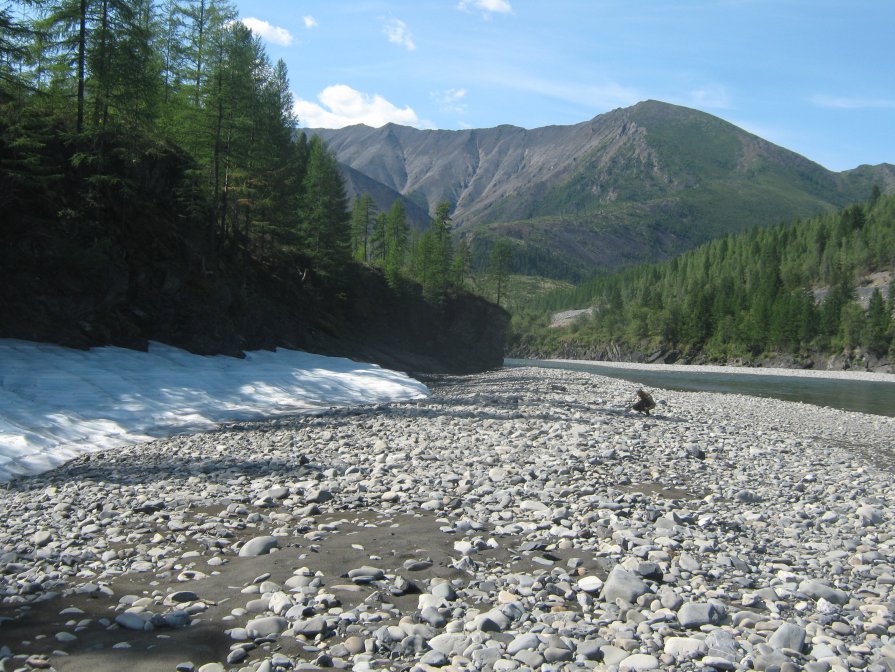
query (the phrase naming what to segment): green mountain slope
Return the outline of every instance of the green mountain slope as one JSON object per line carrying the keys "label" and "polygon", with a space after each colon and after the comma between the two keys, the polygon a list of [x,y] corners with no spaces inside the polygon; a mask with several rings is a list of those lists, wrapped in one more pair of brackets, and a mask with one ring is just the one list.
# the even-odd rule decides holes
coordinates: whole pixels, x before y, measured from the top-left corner
{"label": "green mountain slope", "polygon": [[[525,310],[516,311],[511,351],[515,356],[566,357],[590,359],[625,358],[637,361],[756,362],[781,357],[779,364],[828,367],[859,366],[891,371],[895,360],[895,283],[895,196],[874,196],[869,200],[835,212],[715,239],[666,262],[634,266],[532,299]],[[548,314],[573,308],[581,309],[577,320],[560,324],[548,321]]]}
{"label": "green mountain slope", "polygon": [[458,131],[426,130],[390,125],[375,129],[359,125],[343,129],[308,131],[323,137],[342,163],[383,184],[432,212],[436,204],[445,199],[454,204],[453,218],[458,235],[480,242],[473,248],[488,251],[488,240],[503,234],[516,239],[519,254],[545,254],[557,260],[555,271],[539,269],[557,277],[588,274],[630,263],[664,258],[726,233],[832,210],[866,197],[875,183],[887,193],[895,191],[895,166],[885,164],[836,173],[704,112],[655,101],[646,101],[629,108],[618,109],[577,125],[525,129],[509,126]]}

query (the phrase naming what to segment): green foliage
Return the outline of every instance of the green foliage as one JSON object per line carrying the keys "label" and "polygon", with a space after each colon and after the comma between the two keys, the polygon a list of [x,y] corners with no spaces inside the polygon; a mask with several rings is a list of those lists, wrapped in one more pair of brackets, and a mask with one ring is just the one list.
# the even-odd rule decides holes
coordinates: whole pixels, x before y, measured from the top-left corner
{"label": "green foliage", "polygon": [[355,198],[353,203],[351,219],[351,231],[353,255],[356,260],[362,262],[367,262],[371,260],[371,252],[370,237],[374,220],[375,204],[371,195],[365,194]]}
{"label": "green foliage", "polygon": [[310,142],[310,152],[307,170],[303,183],[303,196],[301,202],[301,234],[304,246],[317,262],[318,268],[325,275],[334,276],[350,259],[350,219],[347,209],[347,199],[336,159],[316,135]]}
{"label": "green foliage", "polygon": [[[243,249],[242,258],[270,259],[281,253],[298,254],[323,275],[335,275],[351,254],[345,194],[337,163],[321,144],[297,135],[288,75],[284,62],[271,63],[259,38],[238,20],[234,5],[226,0],[48,0],[34,3],[20,20],[4,7],[0,12],[0,183],[4,188],[0,203],[14,209],[3,227],[36,240],[54,235],[61,220],[77,243],[92,237],[98,240],[124,235],[136,239],[165,228],[161,222],[145,225],[149,213],[165,211],[170,235],[204,241],[206,258],[230,249]],[[176,207],[176,215],[146,198],[161,182],[171,189],[163,202]]]}
{"label": "green foliage", "polygon": [[752,358],[766,352],[800,353],[861,348],[881,357],[893,347],[893,289],[887,301],[878,290],[865,310],[857,301],[856,280],[874,271],[895,270],[895,197],[875,193],[869,202],[850,206],[841,211],[715,240],[667,262],[632,267],[615,274],[596,277],[576,287],[533,298],[528,309],[541,314],[572,307],[593,306],[593,317],[566,328],[546,329],[532,319],[514,322],[515,346],[527,345],[532,352],[551,353],[575,343],[576,347],[605,348],[612,344],[639,351],[662,347],[702,353],[712,359]]}
{"label": "green foliage", "polygon": [[497,240],[492,250],[489,264],[488,273],[493,284],[495,292],[495,303],[501,306],[501,298],[509,275],[510,265],[512,258],[512,249],[508,240],[504,238]]}
{"label": "green foliage", "polygon": [[450,203],[442,201],[436,208],[435,217],[430,228],[423,232],[414,250],[414,257],[411,266],[415,279],[421,284],[424,298],[435,303],[442,303],[446,299],[448,292],[456,287],[452,274],[453,246],[451,234]]}
{"label": "green foliage", "polygon": [[402,274],[404,270],[409,240],[409,230],[404,203],[400,199],[396,199],[393,203],[387,216],[385,227],[385,273],[388,284],[395,289],[400,285]]}

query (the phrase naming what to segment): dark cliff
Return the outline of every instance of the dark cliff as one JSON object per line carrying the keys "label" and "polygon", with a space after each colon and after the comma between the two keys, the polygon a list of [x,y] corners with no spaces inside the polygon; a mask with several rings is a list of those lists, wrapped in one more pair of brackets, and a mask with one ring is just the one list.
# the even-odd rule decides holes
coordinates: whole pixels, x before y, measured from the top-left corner
{"label": "dark cliff", "polygon": [[241,355],[243,351],[284,347],[367,361],[410,372],[433,373],[468,373],[501,366],[509,316],[504,310],[468,293],[450,296],[440,305],[424,301],[415,285],[395,292],[377,270],[358,266],[347,267],[341,282],[335,286],[309,276],[302,281],[300,271],[251,264],[237,273],[182,266],[173,262],[155,267],[129,267],[127,262],[93,267],[91,274],[55,274],[50,266],[39,272],[11,277],[0,292],[0,337],[20,338],[84,348],[109,344],[144,350],[149,341],[160,341],[195,353]]}

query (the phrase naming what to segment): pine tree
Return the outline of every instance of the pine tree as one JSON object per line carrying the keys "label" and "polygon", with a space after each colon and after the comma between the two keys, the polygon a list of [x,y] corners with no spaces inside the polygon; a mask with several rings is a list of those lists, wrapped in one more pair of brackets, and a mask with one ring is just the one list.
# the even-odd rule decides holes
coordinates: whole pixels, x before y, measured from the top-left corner
{"label": "pine tree", "polygon": [[371,263],[380,267],[384,266],[386,258],[387,246],[387,235],[388,215],[384,212],[378,213],[373,222],[369,246],[369,254]]}
{"label": "pine tree", "polygon": [[427,299],[439,303],[443,302],[451,285],[450,271],[453,253],[451,235],[450,202],[441,202],[436,208],[436,214],[431,226],[421,240],[422,263],[424,277],[422,283],[424,295]]}
{"label": "pine tree", "polygon": [[307,171],[304,181],[301,207],[302,231],[305,250],[314,261],[317,271],[334,278],[350,260],[350,218],[344,186],[335,156],[327,149],[318,136],[311,138]]}
{"label": "pine tree", "polygon": [[371,258],[370,238],[374,221],[375,203],[369,193],[355,197],[352,208],[351,227],[353,257],[359,262],[368,262]]}
{"label": "pine tree", "polygon": [[890,312],[880,291],[877,287],[871,295],[866,315],[866,322],[864,332],[863,344],[869,351],[878,356],[884,355],[888,350],[890,346],[892,321]]}
{"label": "pine tree", "polygon": [[472,254],[470,245],[467,239],[462,239],[458,244],[454,256],[454,260],[452,266],[452,281],[456,287],[461,288],[465,286],[470,270],[472,262]]}
{"label": "pine tree", "polygon": [[405,264],[408,242],[409,230],[406,219],[406,212],[403,202],[397,198],[393,203],[387,216],[385,236],[386,240],[385,265],[385,275],[390,286],[397,287],[400,283],[400,277]]}
{"label": "pine tree", "polygon": [[500,306],[503,292],[505,291],[512,257],[512,251],[509,242],[506,238],[499,238],[494,244],[489,260],[488,273],[495,289],[495,303]]}

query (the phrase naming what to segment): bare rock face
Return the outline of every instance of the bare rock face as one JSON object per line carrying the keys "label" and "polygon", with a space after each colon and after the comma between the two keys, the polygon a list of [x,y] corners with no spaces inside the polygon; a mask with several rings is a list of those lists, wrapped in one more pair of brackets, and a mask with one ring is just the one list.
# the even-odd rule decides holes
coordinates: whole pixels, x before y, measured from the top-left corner
{"label": "bare rock face", "polygon": [[[866,183],[891,183],[895,170],[885,163],[836,174],[792,152],[760,139],[718,118],[699,111],[655,101],[645,101],[628,108],[616,109],[579,124],[528,129],[505,125],[487,129],[423,130],[391,124],[376,129],[360,125],[339,129],[307,129],[307,134],[320,136],[337,155],[352,193],[370,193],[384,212],[397,197],[411,205],[407,212],[415,224],[419,211],[432,213],[439,202],[451,201],[455,226],[467,232],[484,224],[494,234],[537,240],[538,252],[557,255],[585,273],[594,266],[611,267],[634,261],[652,261],[724,233],[843,206],[866,196]],[[772,186],[756,188],[753,173],[771,168],[779,175]],[[757,203],[770,213],[766,222],[754,220]],[[706,193],[714,194],[708,206]]]}

